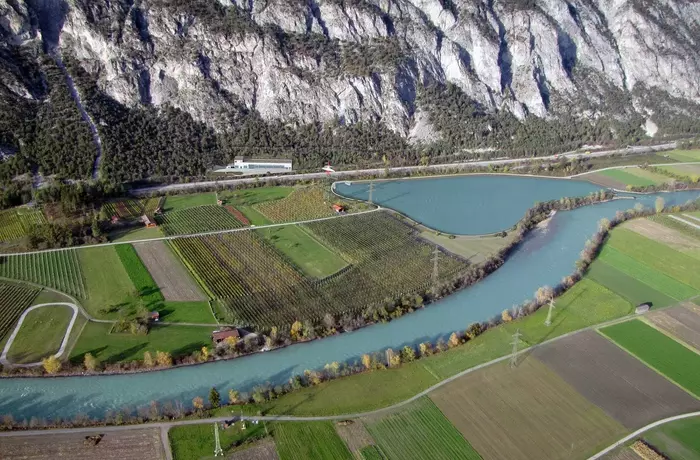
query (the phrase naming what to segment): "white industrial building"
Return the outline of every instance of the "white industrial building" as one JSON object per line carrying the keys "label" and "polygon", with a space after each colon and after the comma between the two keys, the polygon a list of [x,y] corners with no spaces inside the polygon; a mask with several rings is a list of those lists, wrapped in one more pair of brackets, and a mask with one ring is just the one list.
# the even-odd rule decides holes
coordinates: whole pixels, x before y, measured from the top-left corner
{"label": "white industrial building", "polygon": [[269,172],[271,173],[292,172],[292,160],[284,159],[259,159],[243,157],[236,157],[233,164],[229,164],[224,168],[217,170],[217,172],[241,172],[251,174],[263,174]]}

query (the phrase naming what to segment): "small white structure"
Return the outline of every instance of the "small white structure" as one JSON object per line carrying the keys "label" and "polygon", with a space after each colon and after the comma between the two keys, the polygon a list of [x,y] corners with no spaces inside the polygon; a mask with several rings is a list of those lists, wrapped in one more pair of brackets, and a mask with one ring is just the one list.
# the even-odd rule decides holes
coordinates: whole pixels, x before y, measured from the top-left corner
{"label": "small white structure", "polygon": [[252,174],[262,174],[268,172],[275,173],[292,171],[292,160],[284,159],[258,159],[243,157],[236,157],[233,164],[229,164],[224,168],[215,171],[218,172],[240,172]]}
{"label": "small white structure", "polygon": [[651,306],[649,303],[644,303],[639,305],[638,305],[635,310],[635,313],[638,314],[642,314],[648,312]]}

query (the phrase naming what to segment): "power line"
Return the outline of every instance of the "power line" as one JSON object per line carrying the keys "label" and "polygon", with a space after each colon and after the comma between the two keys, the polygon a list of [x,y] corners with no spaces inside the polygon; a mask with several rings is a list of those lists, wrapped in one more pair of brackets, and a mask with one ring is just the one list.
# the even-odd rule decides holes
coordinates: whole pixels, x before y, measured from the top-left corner
{"label": "power line", "polygon": [[215,446],[214,452],[214,456],[223,456],[223,451],[220,442],[218,423],[214,423]]}
{"label": "power line", "polygon": [[368,201],[370,204],[374,204],[373,201],[374,182],[370,182],[369,187],[369,192]]}
{"label": "power line", "polygon": [[553,310],[555,307],[553,298],[549,299],[549,304],[547,317],[544,324],[547,326],[550,326],[552,322],[552,314]]}
{"label": "power line", "polygon": [[518,348],[520,341],[521,334],[518,328],[512,337],[514,340],[510,343],[513,345],[511,357],[510,362],[510,367],[513,368],[517,366],[517,358]]}

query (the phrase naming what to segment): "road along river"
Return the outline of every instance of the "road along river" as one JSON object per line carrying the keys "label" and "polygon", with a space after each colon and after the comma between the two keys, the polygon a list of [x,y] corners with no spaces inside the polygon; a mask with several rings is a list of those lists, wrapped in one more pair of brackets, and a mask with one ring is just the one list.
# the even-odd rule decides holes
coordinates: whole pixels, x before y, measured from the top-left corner
{"label": "road along river", "polygon": [[[279,350],[231,360],[154,372],[124,375],[50,378],[16,378],[0,379],[0,414],[13,414],[15,418],[44,417],[71,417],[80,413],[101,418],[106,411],[145,405],[154,400],[164,402],[178,399],[187,405],[195,396],[206,396],[213,385],[225,393],[230,387],[245,391],[263,382],[279,383],[307,369],[315,369],[334,361],[355,361],[362,354],[445,337],[456,329],[464,329],[471,322],[489,319],[503,310],[530,298],[538,287],[547,284],[552,285],[571,272],[586,239],[594,233],[600,218],[614,216],[616,211],[630,209],[637,201],[652,207],[656,196],[639,196],[634,200],[618,200],[556,214],[546,229],[534,231],[514,253],[504,266],[476,286],[459,292],[426,308],[385,324],[378,324],[353,332]],[[445,213],[470,215],[475,200],[490,200],[499,192],[497,187],[478,193],[467,186],[468,194],[463,194],[458,208],[447,209]],[[700,197],[700,190],[662,194],[667,204],[676,204]],[[571,196],[571,181],[552,181],[552,193],[559,192],[559,196]],[[513,183],[509,194],[528,195],[530,179]],[[521,217],[520,208],[508,211],[508,227]],[[465,219],[465,227],[454,229],[464,233],[470,233],[470,219]],[[439,208],[448,198],[436,196],[434,206]],[[452,195],[460,192],[459,188],[450,187],[445,193]],[[507,207],[499,207],[493,212],[506,212]],[[415,202],[420,204],[423,196],[415,195]],[[536,200],[530,195],[530,204]],[[404,209],[409,215],[413,210]]]}

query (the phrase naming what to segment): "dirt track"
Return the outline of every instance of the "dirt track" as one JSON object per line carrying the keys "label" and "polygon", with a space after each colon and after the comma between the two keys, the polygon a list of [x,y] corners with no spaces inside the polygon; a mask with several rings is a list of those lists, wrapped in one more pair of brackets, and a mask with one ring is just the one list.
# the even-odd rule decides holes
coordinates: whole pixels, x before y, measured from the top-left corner
{"label": "dirt track", "polygon": [[590,401],[602,409],[629,429],[636,429],[654,421],[676,414],[700,409],[700,402],[678,387],[594,331],[585,331],[552,344],[534,350],[533,355],[546,364]]}
{"label": "dirt track", "polygon": [[207,299],[196,284],[180,261],[176,260],[175,257],[163,241],[154,241],[150,242],[134,244],[135,249],[161,291],[165,299],[169,301],[203,301]]}

